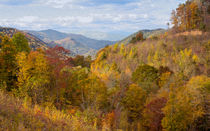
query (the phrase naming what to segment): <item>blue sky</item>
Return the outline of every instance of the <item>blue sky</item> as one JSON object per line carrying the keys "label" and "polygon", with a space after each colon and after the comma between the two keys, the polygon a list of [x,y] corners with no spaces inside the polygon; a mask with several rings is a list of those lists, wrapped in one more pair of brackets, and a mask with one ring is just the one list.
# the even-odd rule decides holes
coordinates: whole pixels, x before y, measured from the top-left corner
{"label": "blue sky", "polygon": [[139,30],[144,29],[167,28],[166,23],[169,22],[172,9],[174,9],[181,3],[185,2],[185,0],[0,0],[0,26],[12,27],[24,30],[36,30],[53,29],[64,32],[71,33],[75,33],[82,34],[89,37],[99,39],[115,40],[119,40]]}

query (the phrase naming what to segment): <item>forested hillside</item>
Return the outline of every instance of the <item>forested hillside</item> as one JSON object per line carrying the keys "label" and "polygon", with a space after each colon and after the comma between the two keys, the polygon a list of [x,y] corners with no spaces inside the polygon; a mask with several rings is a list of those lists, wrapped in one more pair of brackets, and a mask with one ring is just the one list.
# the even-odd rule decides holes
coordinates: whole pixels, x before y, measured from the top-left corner
{"label": "forested hillside", "polygon": [[181,4],[176,10],[172,12],[172,28],[163,33],[146,38],[139,32],[133,37],[129,43],[123,43],[107,46],[98,52],[95,61],[88,57],[78,56],[73,58],[66,55],[70,52],[62,47],[57,46],[53,48],[32,50],[29,47],[28,43],[22,41],[23,37],[19,35],[15,35],[11,38],[4,34],[0,35],[0,130],[83,130],[87,131],[97,130],[110,131],[114,130],[157,131],[210,131],[210,33],[208,21],[210,14],[209,10],[210,4],[208,0],[201,1],[197,0],[189,0],[185,4]]}
{"label": "forested hillside", "polygon": [[117,42],[119,44],[126,44],[130,43],[130,42],[134,36],[135,37],[137,34],[142,33],[143,34],[143,38],[147,38],[160,35],[166,32],[165,31],[164,29],[156,29],[154,30],[141,30],[127,37],[122,40]]}
{"label": "forested hillside", "polygon": [[41,40],[30,34],[25,33],[22,31],[12,28],[8,28],[0,27],[0,32],[2,35],[6,35],[11,38],[11,36],[12,38],[15,34],[20,33],[24,34],[27,40],[28,40],[28,45],[29,43],[30,48],[34,50],[38,48],[47,49],[47,44]]}

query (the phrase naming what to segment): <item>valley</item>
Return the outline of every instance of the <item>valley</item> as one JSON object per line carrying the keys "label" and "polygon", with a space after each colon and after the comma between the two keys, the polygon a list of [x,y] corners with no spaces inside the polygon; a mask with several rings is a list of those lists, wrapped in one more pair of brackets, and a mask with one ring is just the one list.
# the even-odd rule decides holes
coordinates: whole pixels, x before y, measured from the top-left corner
{"label": "valley", "polygon": [[[124,131],[210,131],[210,27],[209,23],[210,17],[210,0],[165,1],[167,0],[155,1],[122,1],[74,1],[62,0],[27,2],[23,0],[22,2],[0,2],[0,7],[4,7],[9,10],[13,10],[26,15],[25,11],[21,12],[17,9],[37,9],[29,12],[33,14],[37,11],[43,16],[30,16],[18,18],[13,20],[0,19],[0,130],[5,131]],[[107,33],[119,32],[119,36],[125,33],[128,36],[119,41],[99,40],[96,34],[94,39],[78,34],[61,32],[66,31],[81,32],[86,30],[95,30]],[[52,30],[58,28],[63,31]],[[4,11],[2,16],[8,12]],[[68,15],[68,18],[61,15]],[[102,38],[112,38],[107,36]],[[11,27],[4,26],[9,24]]]}

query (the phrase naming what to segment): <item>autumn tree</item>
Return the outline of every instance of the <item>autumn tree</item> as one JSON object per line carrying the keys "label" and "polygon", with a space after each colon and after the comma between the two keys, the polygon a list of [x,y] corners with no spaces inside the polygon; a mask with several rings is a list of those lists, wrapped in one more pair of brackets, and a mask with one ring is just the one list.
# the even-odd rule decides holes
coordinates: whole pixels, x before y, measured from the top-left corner
{"label": "autumn tree", "polygon": [[78,67],[75,69],[64,69],[63,72],[68,72],[69,75],[67,79],[67,85],[65,91],[65,99],[67,99],[70,103],[70,105],[80,107],[81,110],[85,110],[89,108],[93,109],[94,110],[103,110],[105,109],[107,104],[108,104],[107,96],[108,96],[107,92],[107,88],[103,82],[94,74],[89,72],[88,68],[84,68]]}
{"label": "autumn tree", "polygon": [[163,87],[168,87],[169,83],[170,85],[170,80],[173,74],[174,74],[173,71],[170,70],[169,67],[165,67],[161,66],[158,71],[159,73],[158,85],[160,88]]}
{"label": "autumn tree", "polygon": [[204,20],[204,19],[201,14],[201,8],[197,5],[199,4],[191,0],[189,0],[184,3],[185,4],[180,4],[176,11],[174,10],[173,9],[171,19],[173,26],[174,29],[178,29],[180,31],[184,31],[196,29],[205,29]]}
{"label": "autumn tree", "polygon": [[66,103],[70,105],[78,108],[82,110],[85,110],[87,106],[85,103],[84,95],[85,95],[87,90],[84,88],[86,84],[89,74],[89,70],[86,68],[77,67],[77,68],[70,69],[66,68],[63,69],[62,72],[68,74],[68,77],[67,77],[62,80],[66,80],[66,84],[65,94],[64,96],[66,100]]}
{"label": "autumn tree", "polygon": [[18,52],[23,52],[21,51],[29,53],[30,52],[30,48],[28,42],[28,41],[24,35],[25,34],[20,33],[16,33],[13,37],[12,40],[15,45]]}
{"label": "autumn tree", "polygon": [[52,72],[51,76],[52,82],[51,82],[53,89],[54,90],[56,95],[56,99],[55,102],[58,108],[61,108],[60,102],[61,104],[63,100],[63,94],[64,92],[62,88],[59,87],[62,87],[58,85],[62,84],[59,82],[62,82],[60,78],[62,77],[61,71],[63,68],[68,66],[71,67],[72,65],[70,61],[72,59],[66,55],[69,54],[70,51],[65,49],[62,47],[57,46],[53,48],[49,48],[45,53],[46,53],[47,60],[50,65],[50,69]]}
{"label": "autumn tree", "polygon": [[[201,108],[203,109],[201,110],[205,113],[202,116],[202,117],[197,118],[194,123],[194,128],[198,129],[199,130],[206,130],[208,128],[209,122],[208,124],[209,109],[208,107],[210,103],[209,101],[210,87],[210,78],[206,76],[202,75],[200,76],[196,76],[191,78],[187,84],[187,87],[192,89],[198,91],[199,95],[197,93],[196,95],[197,99],[200,99],[196,101],[200,101],[199,105],[196,105]],[[195,97],[194,95],[193,97]],[[194,100],[193,98],[192,100]]]}
{"label": "autumn tree", "polygon": [[167,99],[163,97],[159,98],[155,98],[151,100],[147,105],[146,103],[146,108],[145,108],[143,113],[145,121],[144,125],[150,129],[148,130],[155,131],[161,131],[162,129],[161,121],[163,118],[164,116],[164,112],[163,114],[162,108],[166,105]]}
{"label": "autumn tree", "polygon": [[151,91],[155,91],[157,87],[157,85],[159,74],[157,69],[151,66],[144,64],[145,65],[141,65],[137,67],[137,69],[133,72],[132,77],[132,81],[134,82],[143,88],[148,92],[146,93],[150,93]]}
{"label": "autumn tree", "polygon": [[138,32],[135,37],[133,37],[131,41],[130,42],[130,43],[134,43],[144,40],[143,33],[142,32]]}
{"label": "autumn tree", "polygon": [[199,59],[197,55],[192,53],[192,49],[190,49],[184,48],[186,49],[179,51],[181,52],[177,52],[176,57],[176,59],[174,59],[174,62],[178,65],[178,69],[176,70],[175,71],[181,75],[182,77],[183,75],[183,79],[189,78],[194,75],[196,74],[196,69],[195,71],[196,65],[197,62],[198,64]]}
{"label": "autumn tree", "polygon": [[25,51],[25,52],[29,53],[30,49],[28,42],[24,35],[20,33],[18,33],[14,35],[12,39],[11,39],[8,37],[3,35],[1,36],[0,53],[0,57],[1,65],[0,69],[1,75],[1,84],[6,84],[7,90],[10,91],[14,88],[16,87],[16,79],[17,81],[16,75],[17,69],[16,58],[16,54],[19,52]]}
{"label": "autumn tree", "polygon": [[86,84],[84,86],[86,87],[84,87],[86,91],[86,93],[84,94],[86,98],[87,107],[91,107],[97,109],[103,110],[106,109],[107,105],[108,105],[108,101],[107,96],[108,96],[107,92],[107,88],[103,82],[96,76],[94,74],[90,74],[87,80],[86,79]]}
{"label": "autumn tree", "polygon": [[18,77],[17,81],[19,89],[15,90],[16,95],[22,97],[22,98],[27,97],[28,97],[32,98],[32,102],[41,104],[45,100],[46,94],[44,94],[47,90],[48,85],[50,81],[49,76],[49,66],[47,62],[47,60],[45,56],[42,52],[34,51],[33,51],[28,55],[24,52],[22,52],[18,53],[17,57],[16,57],[18,65],[18,73],[17,77]]}
{"label": "autumn tree", "polygon": [[178,22],[178,17],[175,10],[173,10],[171,14],[171,19],[173,26],[174,29],[178,29],[179,21]]}
{"label": "autumn tree", "polygon": [[17,86],[15,86],[16,78],[16,69],[17,69],[15,56],[17,52],[14,44],[11,40],[11,39],[6,36],[4,36],[1,41],[0,56],[0,83],[5,85],[7,90],[10,91]]}
{"label": "autumn tree", "polygon": [[89,67],[90,67],[91,61],[92,63],[91,56],[84,57],[84,56],[77,55],[74,59],[73,57],[73,65],[76,66]]}
{"label": "autumn tree", "polygon": [[162,125],[164,130],[188,130],[195,129],[196,125],[196,121],[199,118],[203,117],[204,113],[204,104],[203,106],[204,100],[204,92],[201,91],[207,88],[206,84],[209,80],[209,78],[202,76],[197,76],[199,77],[192,78],[188,83],[188,84],[181,87],[180,87],[173,89],[172,87],[169,95],[169,99],[166,105],[163,109],[164,114],[165,116],[162,121]]}
{"label": "autumn tree", "polygon": [[126,92],[124,97],[122,101],[124,107],[128,113],[128,118],[129,122],[134,122],[132,121],[140,120],[142,117],[142,112],[144,108],[144,104],[146,99],[146,92],[140,87],[138,85],[132,84],[132,86],[131,84]]}

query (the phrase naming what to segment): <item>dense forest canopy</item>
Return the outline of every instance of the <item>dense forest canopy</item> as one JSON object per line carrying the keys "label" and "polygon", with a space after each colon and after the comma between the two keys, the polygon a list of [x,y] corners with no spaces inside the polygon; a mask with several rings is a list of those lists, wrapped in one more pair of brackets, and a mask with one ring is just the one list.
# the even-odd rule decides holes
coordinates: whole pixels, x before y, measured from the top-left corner
{"label": "dense forest canopy", "polygon": [[90,57],[79,56],[71,57],[67,55],[70,51],[58,46],[52,48],[31,50],[28,44],[28,41],[22,33],[16,33],[12,38],[4,34],[0,34],[0,130],[108,130],[114,130],[167,131],[188,131],[199,130],[206,131],[210,129],[210,45],[210,29],[209,25],[210,11],[210,4],[209,0],[188,0],[185,4],[180,4],[178,8],[172,12],[171,18],[173,27],[163,34],[159,34],[145,39],[140,31],[127,45],[122,43],[108,46],[100,50],[94,60]]}

